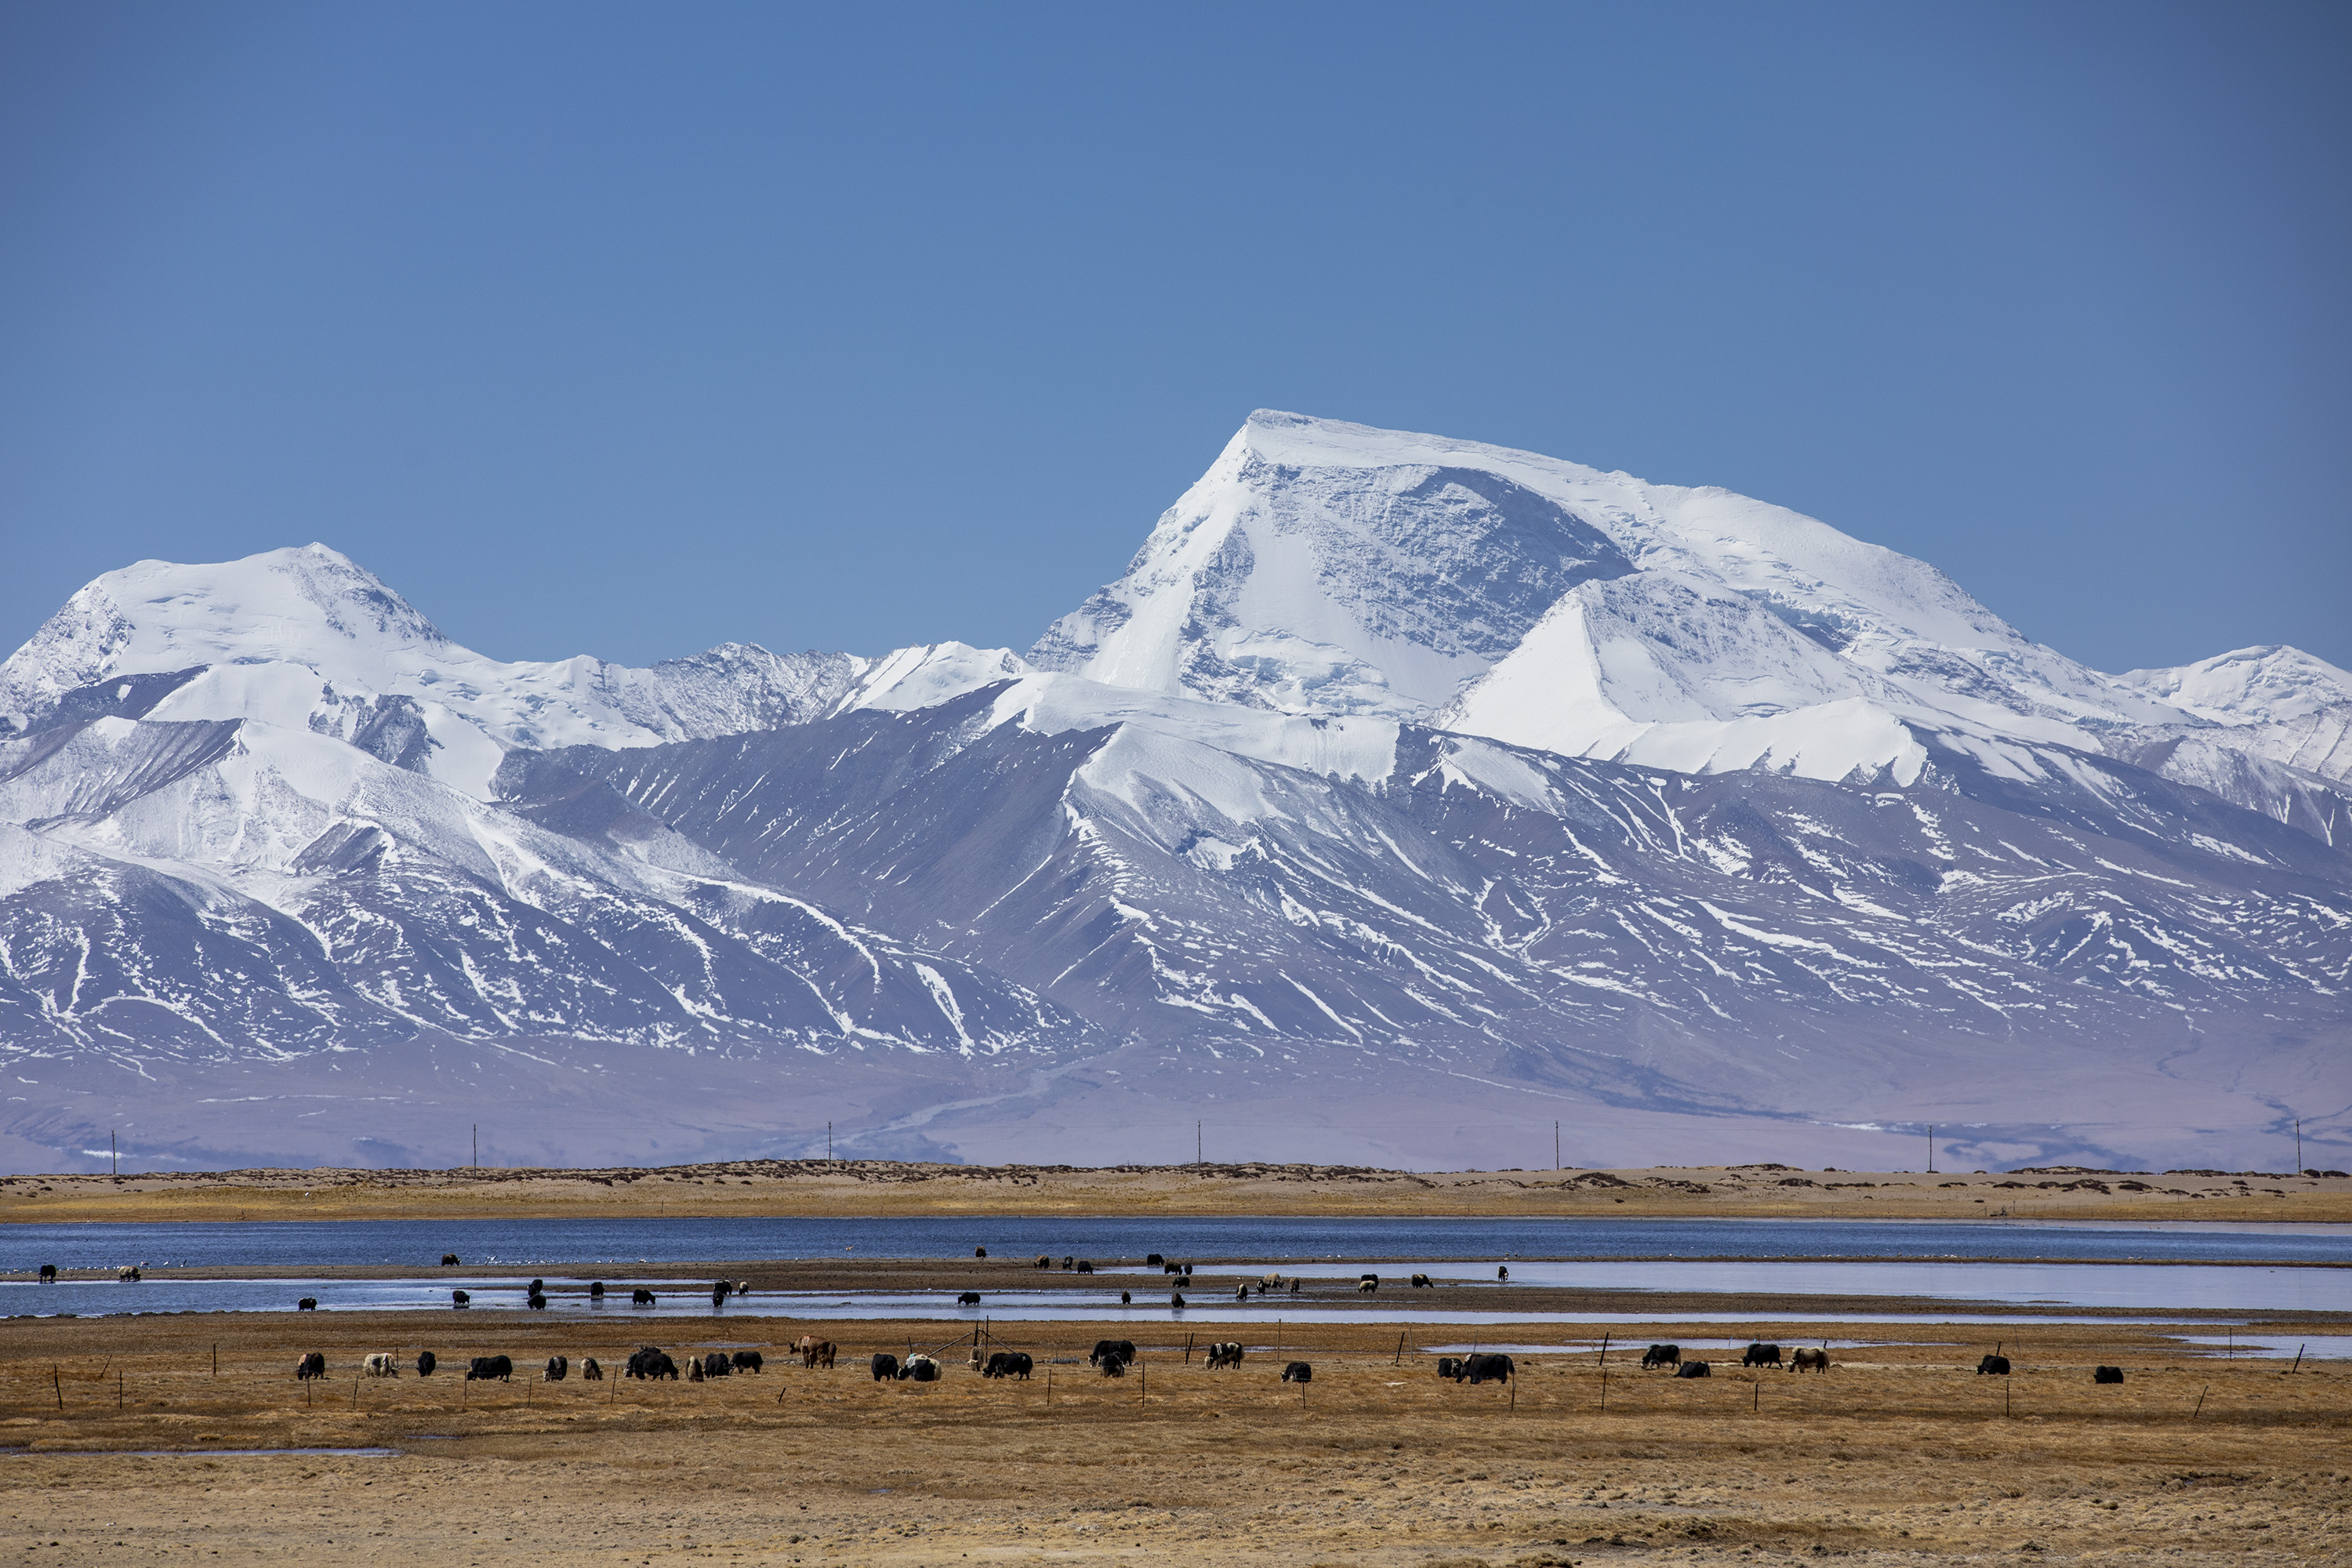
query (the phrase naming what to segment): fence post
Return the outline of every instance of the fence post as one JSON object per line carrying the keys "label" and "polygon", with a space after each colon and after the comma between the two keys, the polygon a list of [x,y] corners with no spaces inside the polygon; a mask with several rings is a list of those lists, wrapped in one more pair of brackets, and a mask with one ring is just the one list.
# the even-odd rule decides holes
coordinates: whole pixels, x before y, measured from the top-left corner
{"label": "fence post", "polygon": [[62,1398],[61,1380],[57,1365],[53,1363],[52,1371],[54,1390],[56,1394],[57,1405],[61,1412],[65,1407]]}

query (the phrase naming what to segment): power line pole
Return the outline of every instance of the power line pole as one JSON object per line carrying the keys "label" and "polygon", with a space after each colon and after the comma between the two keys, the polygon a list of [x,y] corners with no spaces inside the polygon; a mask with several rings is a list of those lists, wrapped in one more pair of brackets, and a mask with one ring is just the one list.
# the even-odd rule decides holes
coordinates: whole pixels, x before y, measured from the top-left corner
{"label": "power line pole", "polygon": [[478,1171],[482,1168],[482,1124],[477,1121],[474,1124],[474,1168]]}
{"label": "power line pole", "polygon": [[1555,1163],[1553,1168],[1556,1172],[1562,1168],[1560,1151],[1560,1123],[1555,1120]]}
{"label": "power line pole", "polygon": [[2303,1169],[2300,1144],[2299,1118],[2295,1118],[2294,1122],[2294,1132],[2296,1152],[2295,1162],[2295,1169],[2298,1175]]}
{"label": "power line pole", "polygon": [[[110,1174],[119,1175],[119,1155],[115,1132],[110,1131]],[[2298,1169],[2300,1165],[2298,1140]]]}
{"label": "power line pole", "polygon": [[1202,1142],[1202,1121],[1196,1120],[1196,1165],[1204,1163],[1202,1153],[1203,1143]]}
{"label": "power line pole", "polygon": [[1934,1124],[1929,1124],[1927,1130],[1927,1173],[1936,1173],[1934,1163]]}
{"label": "power line pole", "polygon": [[827,1123],[827,1154],[826,1159],[828,1163],[833,1163],[833,1122],[829,1120]]}

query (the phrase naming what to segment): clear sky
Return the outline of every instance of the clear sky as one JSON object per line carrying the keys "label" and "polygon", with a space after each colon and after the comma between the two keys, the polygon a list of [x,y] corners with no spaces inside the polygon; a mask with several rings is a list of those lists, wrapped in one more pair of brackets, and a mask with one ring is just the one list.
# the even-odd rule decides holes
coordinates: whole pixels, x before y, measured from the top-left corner
{"label": "clear sky", "polygon": [[499,658],[656,659],[730,638],[867,652],[946,637],[1019,647],[1109,576],[1255,405],[1475,438],[1776,500],[1936,563],[2031,635],[2103,668],[2168,663],[2283,640],[2352,667],[2351,6],[2331,4],[905,5],[0,2],[0,647],[12,647],[89,577],[143,556],[206,561],[320,539],[373,567],[459,640]]}

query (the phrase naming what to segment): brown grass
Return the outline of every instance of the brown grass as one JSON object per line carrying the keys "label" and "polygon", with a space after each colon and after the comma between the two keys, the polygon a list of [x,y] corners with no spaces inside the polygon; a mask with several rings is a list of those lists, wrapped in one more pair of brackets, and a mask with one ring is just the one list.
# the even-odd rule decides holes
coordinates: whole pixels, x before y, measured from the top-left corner
{"label": "brown grass", "polygon": [[1416,1173],[1319,1166],[992,1167],[823,1161],[730,1163],[664,1170],[249,1171],[120,1176],[58,1175],[0,1178],[0,1221],[491,1217],[700,1215],[1546,1215],[1934,1218],[2007,1216],[2042,1218],[2352,1221],[2352,1179],[2278,1174],[1955,1173],[1802,1172],[1773,1165],[1603,1171]]}
{"label": "brown grass", "polygon": [[[1158,1329],[1138,1375],[1105,1380],[1080,1364],[1044,1366],[1028,1384],[984,1382],[957,1363],[940,1384],[875,1384],[854,1357],[950,1339],[953,1323],[811,1324],[751,1317],[652,1328],[673,1352],[709,1343],[780,1345],[810,1328],[845,1345],[835,1372],[785,1367],[708,1384],[534,1383],[528,1374],[553,1352],[616,1363],[636,1342],[622,1325],[453,1313],[9,1321],[0,1357],[0,1547],[7,1562],[731,1563],[1168,1563],[1384,1565],[1732,1563],[1869,1554],[1888,1562],[2344,1563],[2352,1473],[2352,1371],[2190,1357],[2131,1327],[2036,1326],[2007,1382],[1968,1372],[1982,1346],[1880,1344],[1841,1352],[1826,1376],[1763,1372],[1680,1382],[1612,1360],[1606,1397],[1592,1356],[1527,1356],[1515,1388],[1444,1384],[1390,1329],[1291,1326],[1236,1372],[1208,1373]],[[393,1447],[400,1458],[126,1458],[121,1449]],[[367,1351],[413,1355],[423,1342],[456,1364],[433,1379],[354,1377]],[[1008,1327],[1039,1358],[1076,1358],[1108,1325]],[[464,1357],[510,1352],[524,1371],[511,1385],[465,1385]],[[294,1384],[297,1353],[318,1349],[334,1368],[324,1384]],[[1305,1390],[1276,1380],[1292,1355],[1316,1364]],[[2126,1365],[2123,1387],[2094,1386],[2090,1365]],[[1485,1329],[1496,1341],[1544,1339],[1558,1328]],[[1914,1328],[1835,1331],[1921,1338]]]}

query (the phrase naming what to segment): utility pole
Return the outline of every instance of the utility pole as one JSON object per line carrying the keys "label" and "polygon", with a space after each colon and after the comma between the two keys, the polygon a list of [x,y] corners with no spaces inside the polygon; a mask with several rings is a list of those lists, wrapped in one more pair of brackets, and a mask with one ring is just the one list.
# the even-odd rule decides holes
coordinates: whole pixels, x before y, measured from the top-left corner
{"label": "utility pole", "polygon": [[2294,1131],[2296,1153],[2295,1158],[2295,1168],[2296,1173],[2300,1174],[2303,1169],[2300,1144],[2299,1118],[2294,1120]]}
{"label": "utility pole", "polygon": [[1929,1123],[1927,1131],[1927,1173],[1936,1173],[1934,1163],[1934,1125]]}
{"label": "utility pole", "polygon": [[831,1163],[833,1160],[833,1122],[829,1120],[827,1123],[827,1163]]}
{"label": "utility pole", "polygon": [[1202,1153],[1202,1122],[1196,1120],[1196,1165],[1204,1163]]}
{"label": "utility pole", "polygon": [[1553,1168],[1556,1172],[1562,1168],[1560,1151],[1560,1123],[1555,1120],[1555,1163]]}
{"label": "utility pole", "polygon": [[[119,1155],[115,1132],[110,1131],[110,1173],[119,1176]],[[2299,1140],[2298,1142],[2298,1169],[2300,1164],[2299,1158]]]}
{"label": "utility pole", "polygon": [[472,1131],[472,1163],[475,1168],[478,1169],[478,1124],[473,1124]]}

